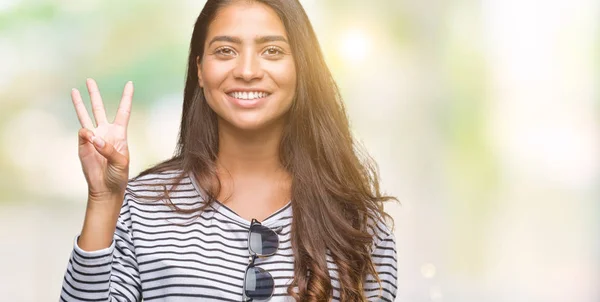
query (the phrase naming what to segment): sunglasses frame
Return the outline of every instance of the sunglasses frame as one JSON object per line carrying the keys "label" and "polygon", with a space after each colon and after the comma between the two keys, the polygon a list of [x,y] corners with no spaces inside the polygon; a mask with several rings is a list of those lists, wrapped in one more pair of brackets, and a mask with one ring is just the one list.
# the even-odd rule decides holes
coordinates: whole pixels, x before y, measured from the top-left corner
{"label": "sunglasses frame", "polygon": [[[258,258],[268,257],[274,255],[278,251],[279,247],[279,237],[278,233],[274,230],[261,224],[258,220],[253,218],[248,232],[248,250],[250,254],[249,263],[245,270],[244,275],[242,295],[243,295],[243,302],[254,301],[255,298],[249,297],[246,294],[246,278],[249,269],[254,268],[262,270],[265,273],[272,279],[273,283],[273,287],[270,296],[263,300],[267,300],[271,298],[275,289],[273,276],[267,271],[261,268],[255,266],[255,260]],[[251,248],[250,240],[253,229],[258,227],[263,228],[273,233],[277,239],[277,245],[273,253],[267,254],[259,254],[253,251]]]}

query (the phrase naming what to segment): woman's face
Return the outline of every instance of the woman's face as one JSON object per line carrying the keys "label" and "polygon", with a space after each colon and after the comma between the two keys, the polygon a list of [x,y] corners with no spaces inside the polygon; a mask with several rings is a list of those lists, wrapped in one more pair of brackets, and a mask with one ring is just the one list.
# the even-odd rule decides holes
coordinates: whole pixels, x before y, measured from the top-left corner
{"label": "woman's face", "polygon": [[296,88],[296,69],[284,25],[275,12],[269,7],[261,3],[240,1],[220,9],[208,29],[202,58],[197,58],[199,84],[203,89],[209,106],[217,113],[221,121],[243,130],[254,130],[284,122],[284,116],[291,106]]}

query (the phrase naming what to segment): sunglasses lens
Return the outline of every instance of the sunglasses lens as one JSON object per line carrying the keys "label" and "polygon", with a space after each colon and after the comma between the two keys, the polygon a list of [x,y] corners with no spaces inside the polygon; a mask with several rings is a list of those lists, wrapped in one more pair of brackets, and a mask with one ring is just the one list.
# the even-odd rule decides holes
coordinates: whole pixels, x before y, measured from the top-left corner
{"label": "sunglasses lens", "polygon": [[254,225],[250,228],[249,241],[249,247],[251,251],[260,256],[266,256],[274,254],[277,251],[279,243],[279,239],[278,235],[274,231],[267,227],[260,225]]}
{"label": "sunglasses lens", "polygon": [[274,280],[270,273],[258,267],[251,267],[247,269],[245,279],[245,293],[247,297],[252,298],[256,301],[266,300],[271,297],[274,289]]}

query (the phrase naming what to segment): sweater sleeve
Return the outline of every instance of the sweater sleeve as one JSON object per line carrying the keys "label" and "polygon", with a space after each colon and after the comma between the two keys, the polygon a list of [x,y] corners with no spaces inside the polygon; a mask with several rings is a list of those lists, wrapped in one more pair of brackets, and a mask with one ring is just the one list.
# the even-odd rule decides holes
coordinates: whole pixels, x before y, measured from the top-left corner
{"label": "sweater sleeve", "polygon": [[131,231],[131,223],[127,193],[117,222],[116,229],[112,243],[108,248],[95,251],[84,251],[77,244],[79,234],[75,239],[74,245],[63,281],[60,301],[89,301],[110,302],[141,301],[141,285],[138,267],[133,245]]}
{"label": "sweater sleeve", "polygon": [[365,287],[365,291],[368,301],[381,301],[392,302],[395,300],[397,293],[397,256],[395,238],[394,233],[386,229],[385,231],[379,232],[375,235],[375,240],[371,255],[372,256],[372,260],[381,282],[381,292],[379,286],[379,285],[373,276],[369,275]]}

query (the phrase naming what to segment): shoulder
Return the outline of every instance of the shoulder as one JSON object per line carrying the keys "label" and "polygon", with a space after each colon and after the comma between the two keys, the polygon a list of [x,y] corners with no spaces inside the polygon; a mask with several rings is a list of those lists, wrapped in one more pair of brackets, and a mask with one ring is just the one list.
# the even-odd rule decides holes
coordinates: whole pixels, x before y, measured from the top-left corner
{"label": "shoulder", "polygon": [[154,172],[146,174],[139,175],[129,180],[127,187],[128,190],[133,189],[146,188],[167,187],[173,186],[184,181],[184,183],[189,176],[182,170],[167,170],[169,171]]}
{"label": "shoulder", "polygon": [[373,214],[368,217],[367,223],[367,231],[373,238],[373,248],[379,245],[385,241],[393,240],[395,236],[394,234],[393,227],[386,220],[381,214],[370,212]]}
{"label": "shoulder", "polygon": [[192,185],[188,174],[182,170],[169,170],[165,171],[155,172],[139,175],[129,180],[126,190],[126,194],[132,199],[139,201],[146,199],[154,200],[159,199],[165,195],[164,193],[167,192],[169,197],[171,197],[183,194],[187,192],[187,195],[195,195],[196,191]]}

